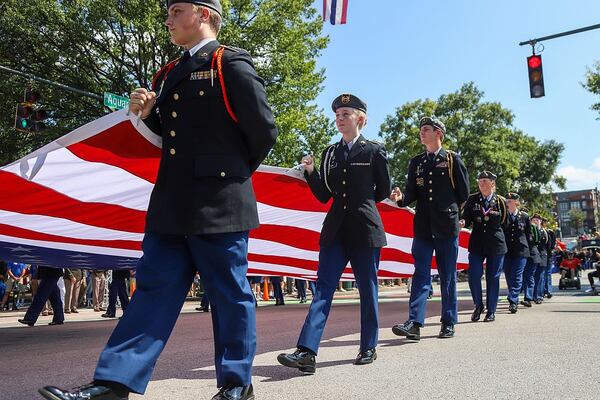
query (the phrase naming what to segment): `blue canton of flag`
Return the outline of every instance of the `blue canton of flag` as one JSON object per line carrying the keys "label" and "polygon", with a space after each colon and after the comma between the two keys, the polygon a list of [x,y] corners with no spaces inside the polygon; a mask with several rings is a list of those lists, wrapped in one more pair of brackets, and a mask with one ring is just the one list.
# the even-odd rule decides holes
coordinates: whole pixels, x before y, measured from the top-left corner
{"label": "blue canton of flag", "polygon": [[323,5],[324,9],[323,16],[325,21],[329,20],[332,25],[341,24],[346,24],[347,16],[348,0],[323,0]]}

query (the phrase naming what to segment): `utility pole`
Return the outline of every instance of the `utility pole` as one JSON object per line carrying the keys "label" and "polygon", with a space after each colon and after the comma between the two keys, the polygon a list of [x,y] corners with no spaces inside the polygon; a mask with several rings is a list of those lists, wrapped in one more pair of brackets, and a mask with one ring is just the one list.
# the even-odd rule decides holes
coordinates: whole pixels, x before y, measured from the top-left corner
{"label": "utility pole", "polygon": [[68,86],[58,82],[46,79],[36,76],[32,74],[19,71],[6,67],[0,65],[0,71],[2,71],[21,76],[29,79],[35,81],[54,86],[67,91],[98,100],[102,101],[103,97],[99,95]]}
{"label": "utility pole", "polygon": [[533,46],[533,54],[535,54],[535,45],[540,42],[549,40],[561,37],[575,34],[596,29],[600,29],[600,24],[594,25],[569,31],[542,37],[541,38],[531,39],[528,41],[524,41],[519,43],[520,46],[529,45]]}

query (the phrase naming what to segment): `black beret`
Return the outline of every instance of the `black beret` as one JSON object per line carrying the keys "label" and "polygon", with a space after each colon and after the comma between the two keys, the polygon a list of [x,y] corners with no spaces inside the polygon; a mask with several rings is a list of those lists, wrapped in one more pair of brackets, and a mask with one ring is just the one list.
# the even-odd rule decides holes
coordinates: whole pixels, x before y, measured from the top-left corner
{"label": "black beret", "polygon": [[421,118],[419,124],[419,128],[420,128],[426,125],[429,125],[440,130],[445,134],[446,132],[446,128],[443,122],[435,117],[431,116],[428,116]]}
{"label": "black beret", "polygon": [[335,113],[339,107],[347,107],[356,109],[363,112],[367,113],[367,104],[361,100],[357,97],[351,94],[342,94],[335,99],[332,104],[332,109]]}
{"label": "black beret", "polygon": [[531,218],[532,219],[538,219],[542,220],[542,218],[540,214],[539,213],[535,213]]}
{"label": "black beret", "polygon": [[168,0],[168,6],[169,8],[172,4],[179,3],[189,3],[210,8],[215,11],[220,15],[222,15],[222,7],[220,1],[221,0]]}
{"label": "black beret", "polygon": [[483,171],[482,171],[478,174],[477,179],[487,179],[494,180],[494,182],[497,178],[497,176],[493,173],[489,171],[485,170]]}
{"label": "black beret", "polygon": [[520,200],[520,195],[516,193],[512,192],[509,192],[506,197],[506,199],[513,200]]}

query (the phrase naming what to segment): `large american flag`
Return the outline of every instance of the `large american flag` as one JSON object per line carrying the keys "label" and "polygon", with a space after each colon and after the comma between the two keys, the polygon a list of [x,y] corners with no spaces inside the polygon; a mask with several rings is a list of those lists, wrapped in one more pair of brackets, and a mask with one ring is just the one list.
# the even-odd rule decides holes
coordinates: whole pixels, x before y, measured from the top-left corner
{"label": "large american flag", "polygon": [[[140,257],[146,210],[159,165],[161,139],[123,110],[105,116],[82,127],[13,163],[0,169],[0,260],[61,267],[113,269],[134,267]],[[299,170],[261,166],[252,178],[257,197],[261,226],[250,234],[249,249],[250,275],[280,275],[315,279],[318,263],[319,233],[329,205],[318,202],[311,193]],[[391,202],[383,202],[378,205],[386,230],[388,245],[382,250],[379,276],[389,278],[410,276],[414,270],[411,250],[414,214],[408,209],[401,209]],[[467,252],[468,232],[460,235],[459,268],[467,267]],[[352,279],[352,273],[348,267],[342,279]]]}

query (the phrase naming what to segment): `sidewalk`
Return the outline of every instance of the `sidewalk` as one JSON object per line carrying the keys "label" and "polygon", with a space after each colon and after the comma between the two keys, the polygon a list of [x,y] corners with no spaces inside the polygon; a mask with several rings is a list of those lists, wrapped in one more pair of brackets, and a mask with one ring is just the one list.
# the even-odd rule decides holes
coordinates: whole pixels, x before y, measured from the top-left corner
{"label": "sidewalk", "polygon": [[[392,287],[384,286],[379,288],[379,299],[380,303],[391,302],[408,302],[410,296],[405,285]],[[109,321],[114,319],[100,317],[105,312],[95,312],[90,308],[79,309],[80,314],[65,314],[65,323],[91,321]],[[17,319],[22,318],[28,308],[24,307],[17,311],[8,311],[0,312],[0,329],[5,328],[19,327],[28,328],[27,326],[18,323]],[[354,304],[359,302],[359,295],[358,290],[354,289],[349,291],[339,291],[334,294],[334,304]],[[459,300],[470,300],[471,296],[467,282],[458,282],[457,287]],[[181,313],[198,313],[194,308],[199,307],[199,299],[188,299],[184,304]],[[45,325],[52,321],[52,316],[41,316],[35,325]],[[299,300],[289,294],[285,298],[286,305],[290,305],[299,304]],[[258,300],[259,307],[267,307],[275,305],[275,299],[268,301]],[[440,301],[438,284],[434,282],[434,297],[429,301]],[[504,293],[507,284],[502,276],[501,281],[501,293]],[[308,291],[308,303],[304,306],[308,307],[311,299],[310,291]],[[554,283],[558,284],[558,276],[556,273],[553,278]],[[122,314],[121,310],[117,308],[117,317]],[[501,302],[505,295],[501,294]],[[559,292],[555,286],[555,293]],[[600,297],[596,298],[600,301]]]}

